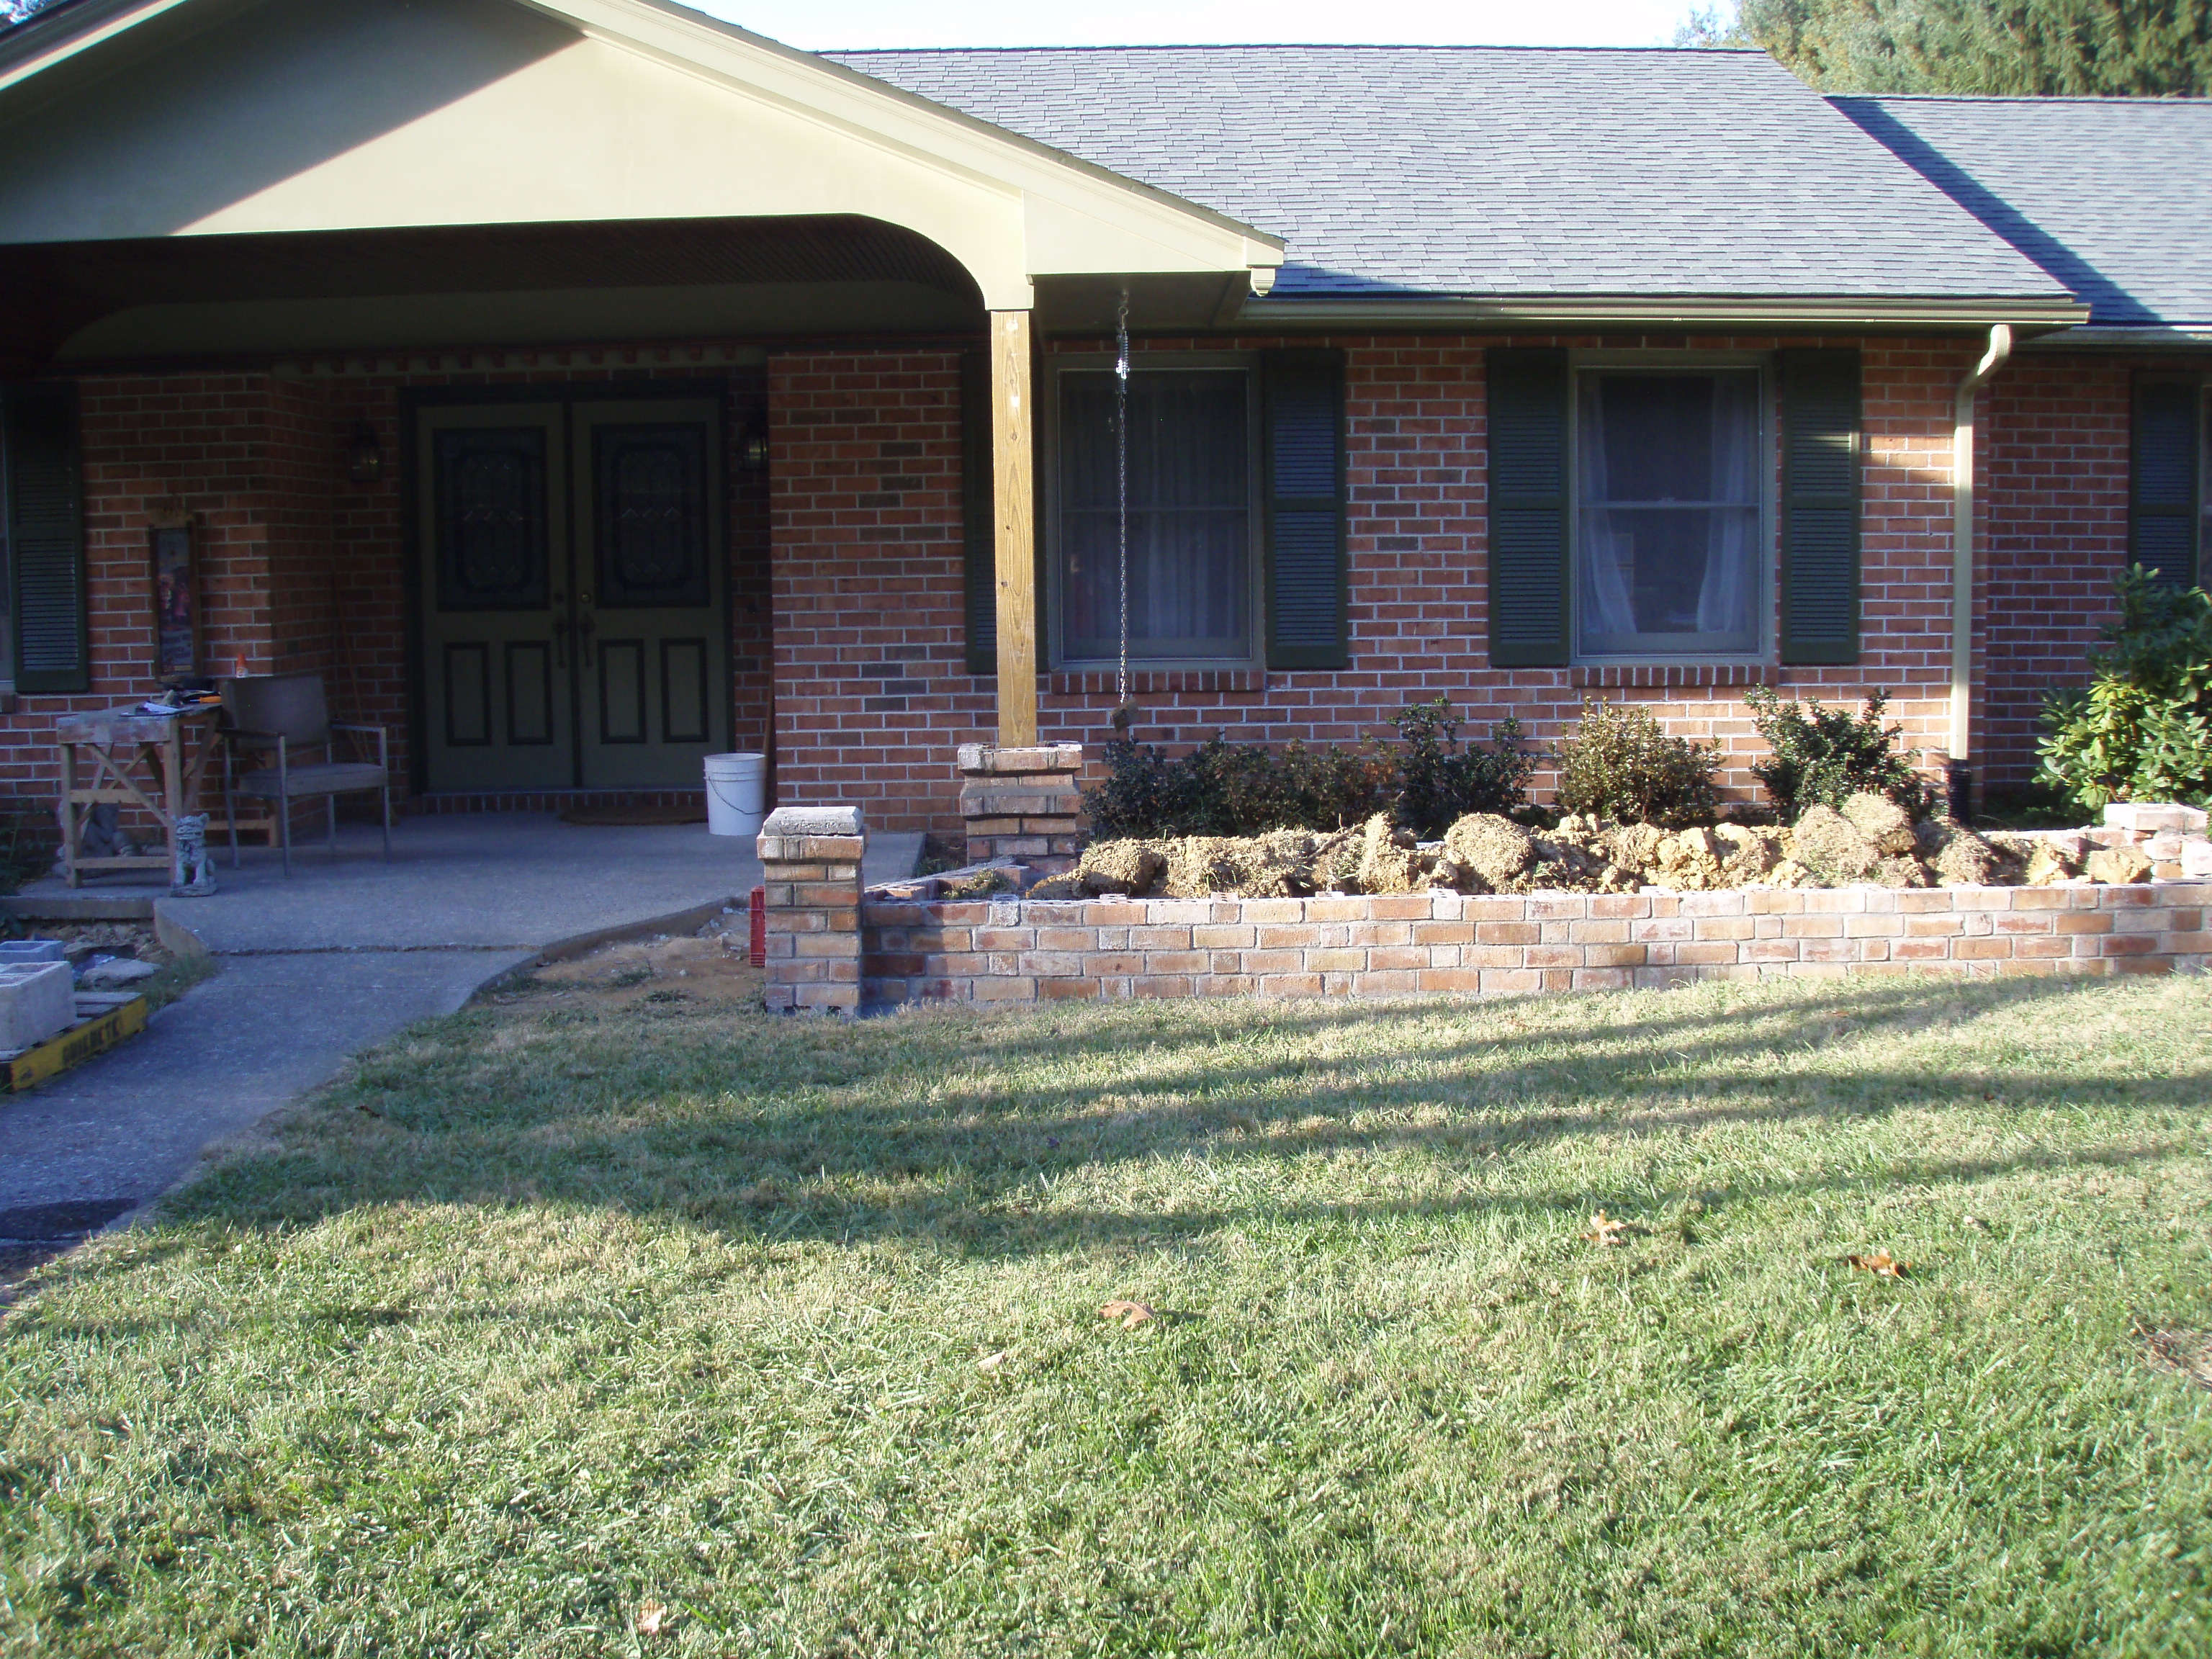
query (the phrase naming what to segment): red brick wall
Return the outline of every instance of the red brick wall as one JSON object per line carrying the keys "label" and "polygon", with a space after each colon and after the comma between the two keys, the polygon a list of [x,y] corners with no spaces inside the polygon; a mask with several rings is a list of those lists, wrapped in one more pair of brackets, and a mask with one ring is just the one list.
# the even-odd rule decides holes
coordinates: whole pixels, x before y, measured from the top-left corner
{"label": "red brick wall", "polygon": [[242,655],[252,672],[280,667],[271,623],[277,602],[271,557],[280,550],[307,561],[319,557],[319,517],[301,463],[313,426],[312,411],[258,374],[91,378],[80,389],[93,690],[81,696],[22,696],[0,720],[0,791],[37,816],[36,830],[46,832],[58,777],[52,722],[64,711],[102,708],[145,695],[154,686],[149,526],[155,514],[182,511],[192,514],[197,540],[206,665],[226,666]]}
{"label": "red brick wall", "polygon": [[[962,670],[957,357],[950,352],[874,355],[822,351],[775,356],[770,374],[781,801],[860,801],[873,829],[952,828],[957,821],[953,746],[991,736],[994,683]],[[1756,787],[1746,768],[1758,749],[1736,685],[1660,684],[1616,690],[1587,670],[1494,670],[1486,665],[1483,341],[1354,337],[1333,342],[1346,349],[1352,667],[1340,672],[1139,675],[1135,689],[1147,740],[1189,744],[1219,730],[1238,741],[1355,742],[1378,730],[1406,701],[1446,693],[1480,736],[1509,714],[1546,742],[1568,730],[1587,691],[1647,700],[1674,731],[1726,745],[1728,787],[1747,796]],[[1884,687],[1915,744],[1945,742],[1948,664],[1951,394],[1975,355],[1965,342],[1865,341],[1865,659],[1856,668],[1784,671],[1779,684],[1836,702]],[[1051,675],[1041,694],[1041,738],[1101,744],[1115,698],[1111,675]],[[1651,344],[1765,351],[1790,342],[1766,339],[1681,340]]]}
{"label": "red brick wall", "polygon": [[2127,562],[2132,375],[2138,369],[2203,368],[2203,360],[2132,358],[2054,351],[2018,355],[1998,375],[1987,398],[1983,497],[1987,636],[1985,775],[1998,785],[2026,782],[2034,772],[2042,693],[2052,686],[2081,684],[2087,679],[2086,653],[2116,614],[2111,583]]}
{"label": "red brick wall", "polygon": [[806,804],[861,801],[872,830],[957,827],[956,745],[981,739],[995,720],[994,680],[967,675],[963,664],[959,371],[957,351],[830,352],[775,355],[769,366],[778,801]]}

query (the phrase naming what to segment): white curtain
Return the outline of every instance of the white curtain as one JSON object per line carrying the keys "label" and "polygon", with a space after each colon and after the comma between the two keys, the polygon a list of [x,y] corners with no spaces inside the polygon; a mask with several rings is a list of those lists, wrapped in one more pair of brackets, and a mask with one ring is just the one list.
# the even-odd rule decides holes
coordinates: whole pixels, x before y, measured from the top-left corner
{"label": "white curtain", "polygon": [[1625,639],[1638,631],[1632,596],[1634,539],[1632,534],[1613,529],[1613,515],[1597,505],[1609,498],[1601,376],[1585,374],[1578,380],[1577,492],[1582,507],[1577,516],[1581,587],[1581,626],[1585,638]]}
{"label": "white curtain", "polygon": [[1712,409],[1711,453],[1713,472],[1710,499],[1718,504],[1711,514],[1707,557],[1698,599],[1697,617],[1699,631],[1710,635],[1744,635],[1754,632],[1753,610],[1758,591],[1758,459],[1757,376],[1747,374],[1723,374],[1716,376]]}

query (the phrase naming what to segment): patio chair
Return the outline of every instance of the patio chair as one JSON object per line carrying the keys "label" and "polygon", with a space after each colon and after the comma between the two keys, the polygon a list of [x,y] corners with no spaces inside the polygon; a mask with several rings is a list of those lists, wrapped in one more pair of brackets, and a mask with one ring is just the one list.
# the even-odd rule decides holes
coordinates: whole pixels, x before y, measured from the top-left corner
{"label": "patio chair", "polygon": [[[234,866],[240,865],[235,799],[239,795],[274,804],[286,876],[290,874],[290,805],[295,800],[321,797],[326,800],[328,848],[335,854],[337,796],[376,791],[380,796],[385,858],[391,857],[391,813],[388,732],[382,726],[334,723],[329,718],[321,675],[305,672],[224,679],[225,799]],[[340,733],[374,737],[376,757],[374,762],[340,759],[337,738]],[[238,775],[233,757],[251,755],[264,757],[273,750],[276,764]],[[295,755],[319,749],[323,759],[301,763]]]}

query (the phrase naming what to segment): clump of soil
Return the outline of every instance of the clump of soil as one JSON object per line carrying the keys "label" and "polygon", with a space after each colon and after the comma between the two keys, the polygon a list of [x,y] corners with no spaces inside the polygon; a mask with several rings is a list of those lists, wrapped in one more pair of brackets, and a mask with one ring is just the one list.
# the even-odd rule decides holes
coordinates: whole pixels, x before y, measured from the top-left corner
{"label": "clump of soil", "polygon": [[758,1007],[763,994],[764,974],[750,966],[748,918],[742,908],[733,908],[690,934],[657,935],[611,943],[575,957],[540,966],[519,983],[496,994],[502,1002],[547,1002],[566,1006],[615,1009],[639,1003]]}
{"label": "clump of soil", "polygon": [[1884,796],[1858,794],[1838,810],[1814,805],[1791,828],[1726,823],[1671,831],[1649,823],[1613,824],[1571,814],[1552,830],[1534,830],[1496,814],[1468,814],[1450,825],[1441,842],[1419,843],[1381,814],[1356,827],[1322,834],[1289,830],[1260,836],[1095,842],[1071,871],[1031,888],[1031,897],[1297,896],[1331,892],[1388,894],[1446,889],[1468,894],[1553,891],[1624,892],[1650,885],[1680,892],[1762,886],[1807,887],[1875,883],[1896,888],[2046,882],[2080,878],[2113,882],[2148,879],[2151,862],[2134,848],[2094,848],[2083,837],[1986,836],[1947,823],[1919,823]]}

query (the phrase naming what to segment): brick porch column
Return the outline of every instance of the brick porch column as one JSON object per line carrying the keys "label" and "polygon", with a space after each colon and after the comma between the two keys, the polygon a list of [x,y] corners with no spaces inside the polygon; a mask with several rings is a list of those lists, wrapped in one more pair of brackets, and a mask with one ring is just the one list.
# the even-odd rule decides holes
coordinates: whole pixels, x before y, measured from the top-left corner
{"label": "brick porch column", "polygon": [[767,1008],[772,1012],[858,1012],[860,990],[860,867],[867,841],[859,806],[781,807],[766,818],[756,843],[763,869],[766,908]]}
{"label": "brick porch column", "polygon": [[961,795],[968,862],[981,863],[1002,855],[1018,859],[1037,874],[1054,874],[1072,867],[1078,855],[1077,836],[1081,803],[1077,780],[1084,758],[1080,744],[1063,744],[1023,747],[963,744],[957,753],[964,781]]}

